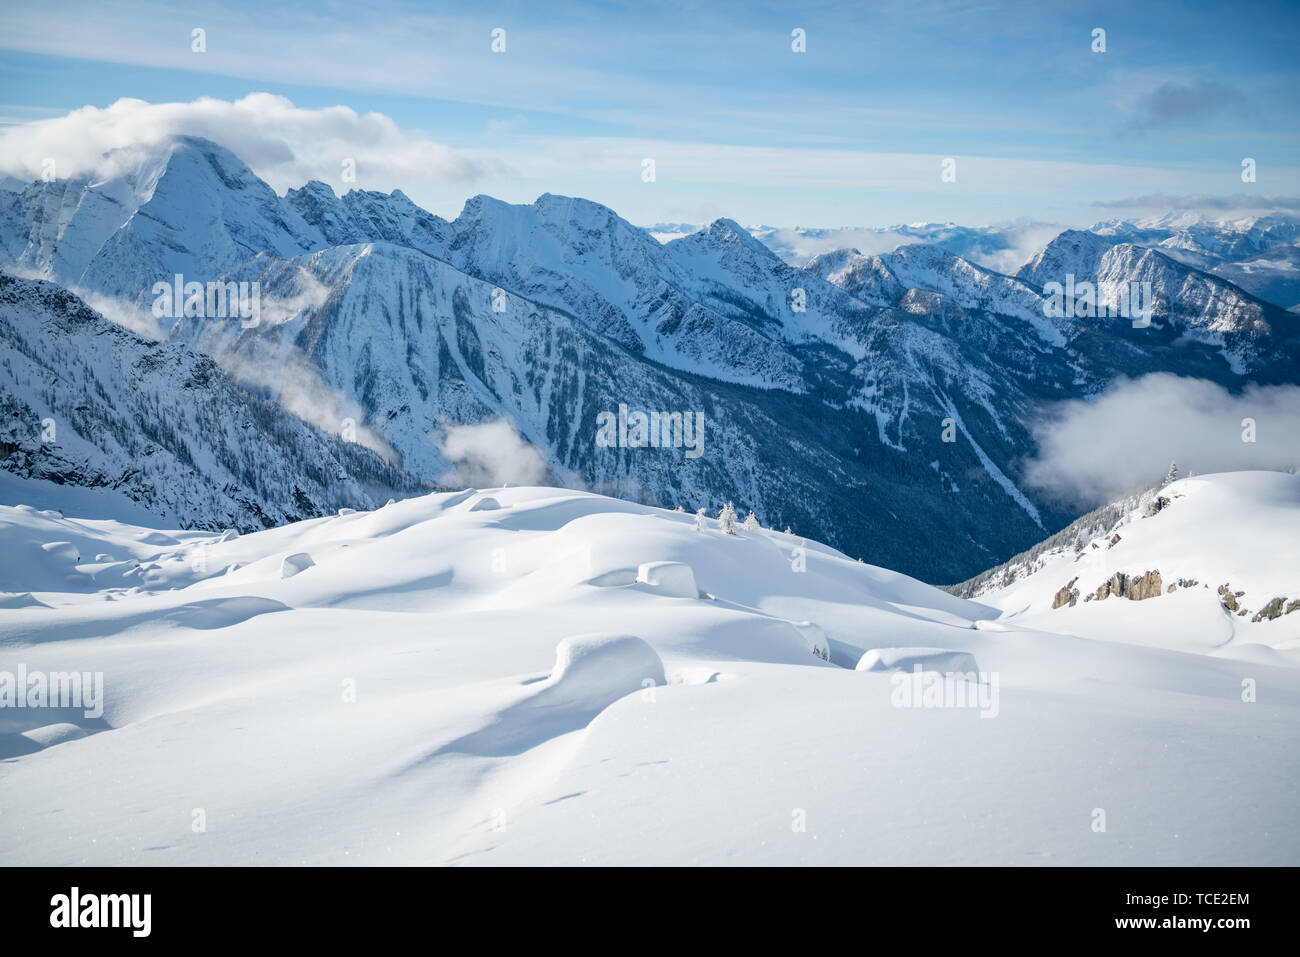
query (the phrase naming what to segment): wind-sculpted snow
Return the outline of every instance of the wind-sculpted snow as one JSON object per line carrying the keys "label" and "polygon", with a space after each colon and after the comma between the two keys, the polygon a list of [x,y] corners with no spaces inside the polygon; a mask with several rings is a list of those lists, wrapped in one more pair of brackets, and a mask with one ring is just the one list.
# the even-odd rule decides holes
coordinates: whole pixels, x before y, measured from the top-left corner
{"label": "wind-sculpted snow", "polygon": [[979,669],[975,658],[967,652],[956,652],[941,648],[901,648],[870,649],[858,663],[855,671],[891,671],[896,670],[911,671],[915,669],[937,672],[957,672],[967,674],[977,674]]}
{"label": "wind-sculpted snow", "polygon": [[[1300,851],[1292,791],[1300,670],[1286,665],[1286,642],[1229,655],[1180,644],[1185,618],[1143,620],[1178,651],[1069,636],[957,597],[809,540],[762,528],[725,533],[718,522],[576,491],[511,487],[433,494],[239,536],[156,528],[0,506],[0,701],[9,675],[80,675],[80,700],[0,709],[0,859],[7,864],[954,864],[1297,864]],[[1254,476],[1198,479],[1248,529],[1296,511],[1294,495]],[[1194,506],[1201,487],[1182,482],[1165,489],[1175,503],[1122,533]],[[1114,624],[1163,601],[1108,600]],[[698,592],[664,588],[668,569],[688,569]],[[1295,554],[1274,558],[1279,574],[1296,572]]]}

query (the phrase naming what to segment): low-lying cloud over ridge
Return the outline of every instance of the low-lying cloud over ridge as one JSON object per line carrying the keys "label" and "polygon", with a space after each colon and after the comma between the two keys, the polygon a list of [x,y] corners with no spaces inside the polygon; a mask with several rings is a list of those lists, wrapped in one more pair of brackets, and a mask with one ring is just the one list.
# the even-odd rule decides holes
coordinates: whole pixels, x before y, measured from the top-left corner
{"label": "low-lying cloud over ridge", "polygon": [[[58,117],[0,129],[0,173],[28,182],[41,177],[46,161],[52,159],[59,178],[97,173],[107,151],[180,135],[203,136],[233,151],[259,176],[280,193],[316,178],[340,190],[357,187],[391,190],[416,184],[470,181],[485,173],[483,164],[420,134],[401,130],[392,119],[378,112],[362,114],[342,105],[313,110],[297,107],[287,98],[267,93],[254,93],[233,102],[207,97],[187,103],[150,103],[136,99],[121,98],[103,110],[89,105]],[[354,164],[355,180],[342,180],[347,159]]]}
{"label": "low-lying cloud over ridge", "polygon": [[1300,385],[1269,386],[1250,384],[1238,395],[1210,381],[1157,373],[1137,379],[1119,379],[1095,400],[1068,400],[1049,408],[1034,431],[1038,449],[1023,471],[1027,486],[1081,507],[1098,505],[1136,487],[1153,484],[1165,474],[1171,461],[1177,462],[1182,474],[1245,470],[1281,470],[1300,465]]}

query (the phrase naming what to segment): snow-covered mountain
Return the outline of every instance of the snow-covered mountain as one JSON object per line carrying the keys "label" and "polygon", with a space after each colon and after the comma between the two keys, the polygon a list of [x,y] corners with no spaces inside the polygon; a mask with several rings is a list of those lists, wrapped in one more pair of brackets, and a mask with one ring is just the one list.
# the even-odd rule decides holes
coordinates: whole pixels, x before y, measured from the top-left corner
{"label": "snow-covered mountain", "polygon": [[178,343],[150,342],[102,317],[69,292],[53,284],[0,274],[0,455],[6,500],[61,505],[59,489],[73,487],[84,493],[77,501],[103,515],[146,513],[160,521],[192,528],[255,530],[347,508],[369,508],[391,496],[412,495],[424,486],[364,447],[317,430],[273,404],[253,398],[234,385],[211,358]]}
{"label": "snow-covered mountain", "polygon": [[[11,865],[276,864],[897,864],[1295,865],[1300,859],[1294,730],[1300,715],[1300,613],[1256,624],[1221,611],[1212,587],[1188,586],[1145,602],[1113,597],[1030,616],[958,598],[803,538],[755,527],[726,534],[715,521],[553,487],[503,488],[421,496],[365,512],[316,519],[235,538],[0,507],[0,673],[83,676],[82,696],[59,707],[1,707],[0,859]],[[1172,504],[1120,528],[1122,542],[1103,552],[1118,569],[1225,580],[1250,595],[1296,595],[1300,478],[1249,474],[1200,478],[1164,489]],[[1095,612],[1120,639],[1141,628],[1147,646],[1078,636]],[[1086,558],[1069,572],[1090,589],[1109,571]],[[1203,619],[1224,633],[1211,649],[1188,624]],[[1044,569],[1054,586],[1065,570]]]}
{"label": "snow-covered mountain", "polygon": [[1300,362],[1300,326],[1295,315],[1245,292],[1224,279],[1188,266],[1155,249],[1126,243],[1117,244],[1090,231],[1068,230],[1028,261],[1016,277],[1040,290],[1051,282],[1064,285],[1071,275],[1078,282],[1085,279],[1097,288],[1097,303],[1117,304],[1133,283],[1149,283],[1156,304],[1154,326],[1157,337],[1163,331],[1165,339],[1192,339],[1217,349],[1235,373],[1250,374],[1254,379],[1293,381]]}
{"label": "snow-covered mountain", "polygon": [[882,255],[865,256],[853,249],[840,250],[815,257],[804,267],[865,302],[896,307],[909,313],[963,321],[970,310],[1003,316],[1018,322],[1050,346],[1063,347],[1075,330],[1072,325],[1045,317],[1042,293],[1020,280],[988,270],[933,245],[911,245]]}
{"label": "snow-covered mountain", "polygon": [[[153,284],[173,278],[259,283],[263,318],[256,326],[193,316],[172,323],[169,337],[212,355],[236,382],[308,418],[325,393],[422,480],[436,483],[450,467],[443,446],[449,426],[507,417],[541,453],[556,480],[691,511],[733,501],[775,527],[791,526],[851,553],[936,581],[958,581],[1033,543],[1075,515],[1021,487],[1017,464],[1033,444],[1027,423],[1040,403],[1096,393],[1116,376],[1171,371],[1238,387],[1246,380],[1296,381],[1295,319],[1218,279],[1137,247],[1055,242],[1016,278],[989,270],[935,246],[913,245],[873,258],[837,251],[796,269],[726,218],[665,245],[597,203],[547,194],[524,206],[475,196],[451,222],[417,208],[405,195],[353,191],[342,197],[318,182],[278,197],[227,151],[199,138],[176,138],[156,147],[125,151],[95,180],[31,184],[0,207],[0,249],[10,250],[12,270],[33,273],[136,310],[148,309]],[[1091,268],[1110,278],[1148,278],[1159,286],[1154,327],[1046,318],[1037,297],[1043,284]],[[596,441],[598,420],[625,407],[632,412],[701,413],[704,424],[698,458],[679,448],[606,447]],[[339,414],[310,419],[331,430]]]}
{"label": "snow-covered mountain", "polygon": [[[764,225],[746,227],[747,231],[790,265],[801,266],[819,255],[843,249],[858,248],[871,254],[888,253],[907,245],[936,245],[954,255],[989,269],[1009,273],[1019,268],[1032,252],[1061,232],[1064,227],[1029,221],[969,227],[950,223],[917,223],[878,227],[779,227]],[[660,242],[671,242],[702,229],[698,224],[668,223],[645,227]]]}
{"label": "snow-covered mountain", "polygon": [[[1226,280],[1273,305],[1294,311],[1300,304],[1300,217],[1287,212],[1213,219],[1193,212],[1177,212],[1135,219],[1114,219],[1096,223],[1088,230],[1115,242],[1155,248],[1172,258]],[[801,266],[821,254],[858,247],[870,254],[890,253],[911,245],[933,245],[974,264],[996,272],[1015,274],[1032,255],[1066,229],[1037,221],[1014,223],[968,227],[949,223],[920,223],[881,227],[848,227],[832,228],[749,226],[747,230],[789,264]],[[700,230],[700,225],[669,223],[645,227],[660,242],[670,242]]]}
{"label": "snow-covered mountain", "polygon": [[1115,241],[1156,248],[1170,257],[1227,280],[1266,301],[1293,311],[1300,306],[1300,217],[1293,214],[1252,215],[1214,220],[1194,213],[1172,213],[1135,220],[1111,220],[1095,224],[1090,231]]}
{"label": "snow-covered mountain", "polygon": [[114,151],[107,163],[108,176],[34,182],[14,199],[23,231],[16,237],[10,232],[3,245],[11,250],[22,246],[11,265],[18,270],[76,289],[85,289],[147,307],[153,300],[152,284],[180,273],[189,281],[208,282],[260,252],[284,258],[325,245],[325,238],[294,214],[293,209],[231,152],[205,139],[175,136],[159,143]]}
{"label": "snow-covered mountain", "polygon": [[1300,477],[1288,473],[1244,472],[1186,478],[1137,494],[1084,517],[1036,549],[951,590],[1002,610],[1005,623],[1096,638],[1166,646],[1269,663],[1300,664],[1300,565]]}

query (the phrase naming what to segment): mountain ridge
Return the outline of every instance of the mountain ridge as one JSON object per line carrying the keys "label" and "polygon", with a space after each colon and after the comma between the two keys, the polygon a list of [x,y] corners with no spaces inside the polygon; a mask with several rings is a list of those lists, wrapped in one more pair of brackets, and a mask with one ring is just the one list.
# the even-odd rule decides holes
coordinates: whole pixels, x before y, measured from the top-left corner
{"label": "mountain ridge", "polygon": [[[1014,277],[986,269],[932,245],[852,260],[859,272],[825,270],[829,257],[793,267],[731,219],[665,245],[600,203],[548,193],[519,206],[476,195],[451,222],[419,208],[403,194],[352,190],[341,196],[317,181],[277,197],[228,151],[188,140],[172,147],[148,199],[103,241],[105,195],[125,195],[124,180],[28,185],[0,218],[0,249],[21,249],[9,265],[147,308],[152,284],[189,264],[195,280],[258,282],[265,320],[253,328],[199,317],[175,317],[165,335],[215,356],[235,382],[292,410],[311,411],[295,380],[302,376],[328,390],[425,482],[438,482],[450,465],[441,447],[450,426],[507,418],[542,451],[553,474],[649,502],[713,510],[732,500],[774,525],[806,529],[836,547],[932,580],[958,580],[1033,542],[1075,516],[1019,482],[1019,461],[1033,445],[1029,419],[1044,404],[1095,393],[1116,377],[1172,370],[1239,388],[1246,376],[1290,382],[1297,377],[1286,315],[1219,279],[1152,252],[1099,253],[1118,280],[1149,275],[1168,290],[1175,310],[1141,331],[1124,321],[1060,321],[1043,316],[1036,284],[1090,259],[1059,254]],[[602,449],[594,441],[596,415],[619,408],[706,413],[708,453],[689,463],[678,450]],[[1178,299],[1187,280],[1196,294]]]}

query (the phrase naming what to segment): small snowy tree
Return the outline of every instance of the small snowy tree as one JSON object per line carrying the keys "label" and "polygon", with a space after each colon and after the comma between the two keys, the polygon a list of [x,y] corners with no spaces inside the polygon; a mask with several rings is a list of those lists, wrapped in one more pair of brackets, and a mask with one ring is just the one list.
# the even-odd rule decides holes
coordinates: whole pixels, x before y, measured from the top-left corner
{"label": "small snowy tree", "polygon": [[743,524],[744,529],[747,531],[755,531],[760,529],[760,524],[753,510],[750,510]]}
{"label": "small snowy tree", "polygon": [[684,508],[680,504],[675,507],[674,512],[679,513],[684,513]]}
{"label": "small snowy tree", "polygon": [[1173,482],[1178,480],[1179,476],[1178,468],[1175,461],[1171,461],[1169,469],[1162,483],[1162,487],[1170,484]]}
{"label": "small snowy tree", "polygon": [[792,534],[792,530],[791,526],[787,525],[785,528],[784,533],[788,535]]}
{"label": "small snowy tree", "polygon": [[698,532],[704,532],[706,529],[706,510],[702,507],[698,509],[696,514],[695,529]]}
{"label": "small snowy tree", "polygon": [[727,503],[720,511],[718,518],[719,526],[720,530],[726,534],[733,535],[737,534],[737,516],[734,507],[731,503]]}

